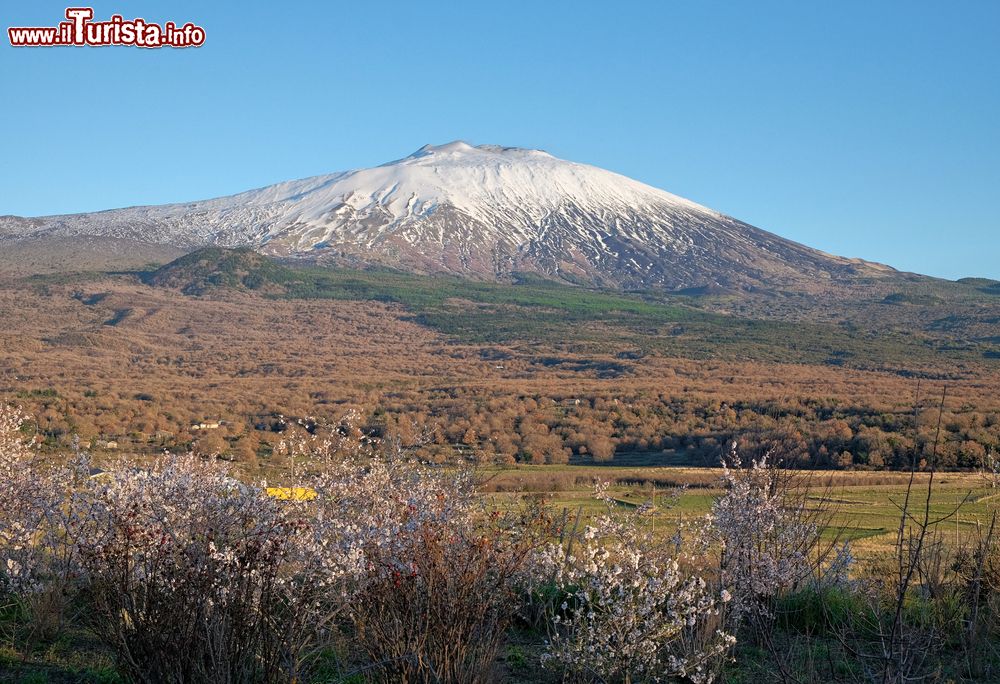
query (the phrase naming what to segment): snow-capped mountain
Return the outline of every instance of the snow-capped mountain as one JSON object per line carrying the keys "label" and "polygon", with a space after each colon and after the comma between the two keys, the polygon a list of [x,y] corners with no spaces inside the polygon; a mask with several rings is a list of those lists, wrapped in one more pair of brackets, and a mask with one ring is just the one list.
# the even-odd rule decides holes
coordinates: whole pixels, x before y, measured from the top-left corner
{"label": "snow-capped mountain", "polygon": [[408,157],[377,167],[286,182],[222,198],[171,205],[136,207],[94,213],[33,218],[0,217],[0,239],[103,237],[188,248],[208,245],[253,247],[266,254],[356,265],[384,265],[422,273],[448,272],[476,278],[505,279],[518,272],[534,272],[575,282],[620,287],[808,287],[843,278],[891,270],[874,264],[832,256],[779,237],[669,193],[596,167],[560,160],[542,151],[486,145],[475,147],[458,141],[438,146],[425,146]]}

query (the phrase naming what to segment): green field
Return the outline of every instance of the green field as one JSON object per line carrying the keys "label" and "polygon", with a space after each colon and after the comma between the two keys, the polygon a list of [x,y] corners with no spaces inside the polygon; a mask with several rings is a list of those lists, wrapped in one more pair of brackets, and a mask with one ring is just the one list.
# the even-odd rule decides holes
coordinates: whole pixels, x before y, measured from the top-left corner
{"label": "green field", "polygon": [[[713,502],[725,492],[721,487],[721,470],[708,468],[627,468],[571,465],[567,466],[524,466],[514,469],[482,473],[488,489],[501,490],[491,495],[500,503],[512,497],[543,496],[556,516],[566,515],[571,525],[579,512],[582,526],[605,510],[605,505],[593,497],[593,482],[611,482],[610,492],[620,506],[629,507],[655,501],[655,509],[648,517],[649,524],[666,535],[673,534],[679,520],[691,521],[710,512]],[[800,486],[808,488],[810,505],[828,509],[831,523],[824,535],[827,539],[850,540],[858,558],[890,552],[895,543],[909,476],[905,473],[822,471],[801,474]],[[930,520],[948,516],[937,528],[943,543],[960,546],[990,522],[991,515],[1000,507],[1000,490],[992,488],[980,475],[972,473],[945,473],[935,475],[930,510]],[[920,473],[915,476],[910,513],[918,519],[922,517],[929,474]]]}

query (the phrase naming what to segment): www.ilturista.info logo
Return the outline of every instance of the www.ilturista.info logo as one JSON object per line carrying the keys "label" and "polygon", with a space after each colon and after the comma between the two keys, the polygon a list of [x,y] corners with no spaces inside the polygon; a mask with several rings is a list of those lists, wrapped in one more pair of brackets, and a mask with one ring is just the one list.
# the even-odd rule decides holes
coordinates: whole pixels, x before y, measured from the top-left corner
{"label": "www.ilturista.info logo", "polygon": [[199,47],[205,42],[206,34],[204,29],[189,22],[180,27],[175,22],[167,22],[162,25],[147,22],[141,18],[126,20],[120,15],[112,15],[109,21],[93,22],[94,10],[88,7],[66,8],[65,15],[67,20],[54,27],[8,27],[8,34],[11,45],[15,47],[70,46],[103,46],[120,45],[150,48],[173,47]]}

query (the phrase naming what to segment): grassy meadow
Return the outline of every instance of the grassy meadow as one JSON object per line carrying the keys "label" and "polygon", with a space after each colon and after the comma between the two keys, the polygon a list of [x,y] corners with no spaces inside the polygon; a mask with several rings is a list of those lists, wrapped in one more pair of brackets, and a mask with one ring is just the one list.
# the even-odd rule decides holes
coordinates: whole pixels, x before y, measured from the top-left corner
{"label": "grassy meadow", "polygon": [[[675,467],[555,466],[542,465],[480,471],[484,486],[499,506],[512,499],[528,496],[543,497],[556,516],[566,515],[571,526],[579,513],[581,526],[605,511],[605,504],[593,497],[594,484],[601,481],[610,483],[609,491],[621,507],[634,507],[656,502],[647,516],[650,525],[665,535],[673,535],[680,521],[690,522],[709,513],[714,501],[724,493],[721,487],[722,470],[715,468]],[[809,500],[815,507],[828,509],[830,521],[825,534],[826,539],[849,541],[856,558],[871,558],[892,552],[900,523],[900,508],[906,496],[909,474],[897,472],[802,471],[795,474],[800,486],[809,490]],[[945,543],[960,546],[989,526],[990,518],[1000,504],[1000,491],[979,473],[937,473],[933,484],[930,510],[931,520],[946,516],[949,520],[938,527]],[[929,473],[915,473],[910,503],[922,513]]]}

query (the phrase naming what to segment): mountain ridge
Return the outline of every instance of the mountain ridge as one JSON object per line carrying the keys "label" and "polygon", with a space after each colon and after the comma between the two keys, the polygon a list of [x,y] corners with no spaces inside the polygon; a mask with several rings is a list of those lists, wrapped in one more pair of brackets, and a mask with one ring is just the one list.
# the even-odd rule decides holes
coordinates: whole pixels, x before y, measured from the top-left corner
{"label": "mountain ridge", "polygon": [[504,281],[519,272],[531,272],[572,283],[611,288],[707,289],[819,291],[861,278],[896,274],[889,266],[831,255],[796,243],[670,193],[603,169],[560,159],[540,150],[453,142],[442,145],[425,145],[409,156],[378,166],[288,181],[224,197],[191,202],[32,218],[0,217],[0,241],[47,237],[107,237],[192,249],[206,246],[251,247],[267,255],[335,265],[392,267],[420,274],[450,273],[476,279]]}

